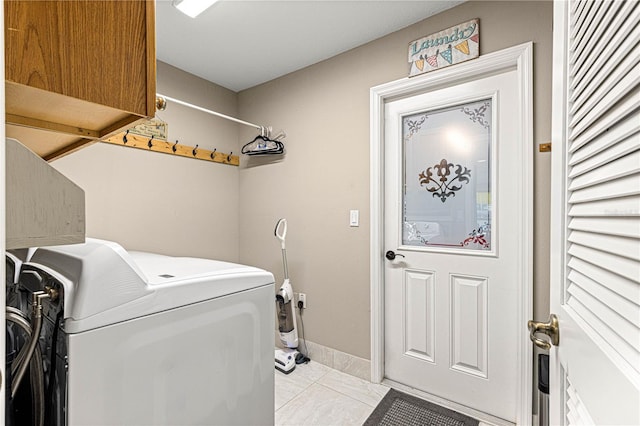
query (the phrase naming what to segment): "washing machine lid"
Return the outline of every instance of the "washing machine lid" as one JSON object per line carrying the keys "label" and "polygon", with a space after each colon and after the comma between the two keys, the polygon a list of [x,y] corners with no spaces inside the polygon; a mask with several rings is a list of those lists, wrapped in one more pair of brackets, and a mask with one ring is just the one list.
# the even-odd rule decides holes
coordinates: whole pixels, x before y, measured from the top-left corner
{"label": "washing machine lid", "polygon": [[40,268],[58,279],[64,288],[64,306],[65,332],[76,333],[220,297],[226,296],[261,286],[274,284],[274,278],[271,273],[254,267],[207,259],[176,257],[134,251],[128,252],[118,244],[113,242],[88,238],[84,244],[47,247],[36,250],[28,264],[33,267]]}
{"label": "washing machine lid", "polygon": [[144,276],[148,284],[156,288],[163,288],[169,286],[177,286],[188,284],[193,280],[199,277],[208,277],[212,275],[227,275],[247,272],[256,270],[256,268],[227,262],[200,258],[180,257],[174,257],[152,253],[136,251],[129,251],[128,254]]}

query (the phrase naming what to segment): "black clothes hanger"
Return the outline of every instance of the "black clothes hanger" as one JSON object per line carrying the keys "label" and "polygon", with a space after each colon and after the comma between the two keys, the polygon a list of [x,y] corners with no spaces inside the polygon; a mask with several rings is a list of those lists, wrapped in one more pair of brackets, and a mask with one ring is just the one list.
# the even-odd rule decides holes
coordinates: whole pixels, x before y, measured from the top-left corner
{"label": "black clothes hanger", "polygon": [[258,135],[250,142],[244,145],[241,150],[242,154],[251,155],[273,155],[282,154],[284,151],[284,144],[278,140],[274,140],[262,135]]}

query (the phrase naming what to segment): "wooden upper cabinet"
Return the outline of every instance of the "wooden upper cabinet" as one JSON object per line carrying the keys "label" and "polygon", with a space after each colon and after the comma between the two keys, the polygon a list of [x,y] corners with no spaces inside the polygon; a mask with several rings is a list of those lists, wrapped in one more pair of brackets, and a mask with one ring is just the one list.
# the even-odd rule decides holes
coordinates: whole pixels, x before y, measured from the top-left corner
{"label": "wooden upper cabinet", "polygon": [[39,155],[48,160],[67,154],[93,141],[105,138],[142,119],[153,117],[155,113],[156,71],[155,44],[155,4],[153,0],[86,1],[82,0],[42,1],[16,1],[8,0],[4,2],[5,22],[5,52],[7,136],[17,139]]}

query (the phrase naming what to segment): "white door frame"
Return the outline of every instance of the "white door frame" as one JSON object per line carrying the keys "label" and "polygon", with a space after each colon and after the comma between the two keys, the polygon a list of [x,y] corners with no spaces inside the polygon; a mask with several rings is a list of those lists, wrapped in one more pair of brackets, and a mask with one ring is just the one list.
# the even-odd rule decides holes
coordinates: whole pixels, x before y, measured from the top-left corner
{"label": "white door frame", "polygon": [[384,245],[384,114],[386,102],[441,87],[469,81],[484,74],[512,69],[517,70],[520,99],[523,103],[520,119],[522,159],[521,178],[524,184],[518,201],[525,213],[519,224],[523,241],[527,243],[519,260],[522,276],[518,288],[518,321],[522,328],[520,338],[517,364],[520,372],[518,401],[517,424],[531,425],[532,405],[533,351],[525,323],[533,316],[533,263],[532,259],[533,219],[533,71],[533,42],[523,44],[485,55],[470,61],[412,78],[405,78],[374,87],[370,90],[370,215],[371,334],[371,381],[378,384],[384,379],[384,264],[383,255],[386,249]]}

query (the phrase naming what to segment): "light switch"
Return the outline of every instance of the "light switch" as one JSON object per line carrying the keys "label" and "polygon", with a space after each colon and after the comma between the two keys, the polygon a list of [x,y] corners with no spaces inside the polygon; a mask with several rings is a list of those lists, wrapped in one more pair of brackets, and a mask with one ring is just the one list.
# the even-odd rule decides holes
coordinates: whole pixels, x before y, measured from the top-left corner
{"label": "light switch", "polygon": [[350,226],[353,227],[358,227],[359,225],[359,210],[350,210]]}

